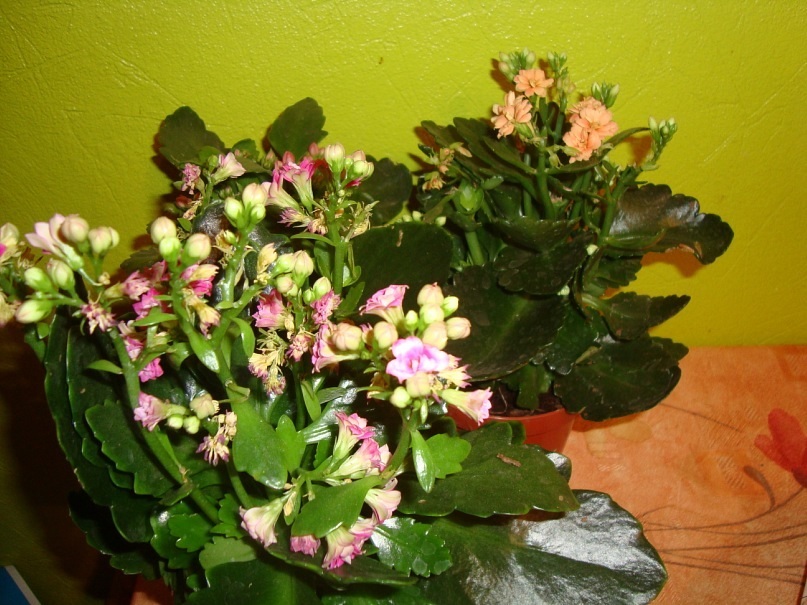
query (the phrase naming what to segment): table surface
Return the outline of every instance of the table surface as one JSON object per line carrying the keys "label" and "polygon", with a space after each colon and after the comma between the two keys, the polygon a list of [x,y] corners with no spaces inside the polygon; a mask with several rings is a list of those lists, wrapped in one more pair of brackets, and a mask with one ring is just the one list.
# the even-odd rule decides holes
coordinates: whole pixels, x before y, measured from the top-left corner
{"label": "table surface", "polygon": [[[651,542],[659,551],[669,571],[669,581],[655,603],[661,605],[704,603],[752,603],[756,605],[795,605],[807,602],[803,593],[807,555],[807,439],[802,429],[807,423],[807,346],[777,347],[696,348],[682,361],[683,378],[672,394],[653,410],[624,419],[594,424],[578,420],[564,453],[573,460],[572,487],[606,492],[640,519]],[[159,588],[147,585],[137,588],[133,603],[148,605],[161,595]]]}

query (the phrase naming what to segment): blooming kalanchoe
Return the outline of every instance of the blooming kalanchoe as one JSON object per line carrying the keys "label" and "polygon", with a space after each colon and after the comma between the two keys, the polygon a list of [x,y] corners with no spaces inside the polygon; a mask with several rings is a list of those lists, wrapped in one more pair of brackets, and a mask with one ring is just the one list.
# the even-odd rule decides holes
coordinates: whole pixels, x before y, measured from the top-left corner
{"label": "blooming kalanchoe", "polygon": [[228,411],[223,414],[219,414],[216,418],[218,426],[217,432],[213,435],[206,435],[197,449],[197,453],[203,453],[205,460],[215,467],[219,461],[228,462],[230,454],[229,444],[235,436],[237,431],[237,418],[235,413]]}
{"label": "blooming kalanchoe", "polygon": [[494,117],[490,119],[498,133],[496,137],[500,138],[511,134],[523,125],[530,124],[532,117],[531,113],[532,109],[532,105],[526,97],[522,96],[517,97],[515,93],[511,91],[506,94],[503,106],[496,103],[493,107]]}

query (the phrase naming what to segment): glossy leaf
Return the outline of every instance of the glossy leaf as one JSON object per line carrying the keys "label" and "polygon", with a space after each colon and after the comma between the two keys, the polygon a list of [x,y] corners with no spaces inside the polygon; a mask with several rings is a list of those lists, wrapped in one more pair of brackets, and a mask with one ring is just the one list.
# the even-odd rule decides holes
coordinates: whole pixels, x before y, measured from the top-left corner
{"label": "glossy leaf", "polygon": [[211,541],[206,544],[199,555],[199,562],[204,569],[208,570],[214,567],[228,563],[243,562],[249,561],[255,559],[257,555],[256,550],[252,543],[248,543],[244,538],[237,538],[214,537]]}
{"label": "glossy leaf", "polygon": [[371,221],[373,225],[383,225],[397,216],[412,193],[412,176],[409,170],[405,165],[396,163],[387,158],[377,159],[368,156],[368,160],[373,162],[374,166],[373,174],[357,188],[354,198],[367,204],[377,202],[372,209]]}
{"label": "glossy leaf", "polygon": [[466,459],[471,449],[470,443],[466,440],[443,433],[438,433],[429,438],[426,442],[431,453],[435,476],[438,479],[442,479],[447,476],[461,471],[462,467],[461,463]]}
{"label": "glossy leaf", "polygon": [[449,342],[447,350],[458,357],[469,366],[469,372],[476,381],[500,377],[516,370],[530,361],[542,348],[551,343],[563,323],[565,301],[561,297],[535,298],[509,293],[499,287],[492,272],[482,267],[468,267],[455,276],[453,285],[446,290],[459,298],[460,305],[456,315],[470,319],[472,328],[469,338]]}
{"label": "glossy leaf", "polygon": [[411,441],[412,463],[419,483],[422,489],[427,492],[431,491],[435,482],[435,474],[436,468],[431,450],[421,434],[416,428],[410,431],[411,437]]}
{"label": "glossy leaf", "polygon": [[542,357],[548,367],[554,372],[564,375],[571,372],[577,359],[584,355],[590,348],[595,346],[599,339],[607,334],[607,329],[601,317],[597,314],[592,317],[588,317],[574,307],[567,305],[564,321],[555,339],[544,352]]}
{"label": "glossy leaf", "polygon": [[452,249],[451,239],[445,230],[430,224],[410,222],[384,227],[373,228],[352,240],[353,244],[355,263],[362,267],[362,279],[365,283],[363,301],[379,290],[393,284],[409,285],[405,308],[410,308],[415,305],[417,293],[422,286],[431,283],[443,283],[448,278]]}
{"label": "glossy leaf", "polygon": [[311,143],[318,143],[328,134],[322,128],[325,123],[324,111],[313,98],[307,97],[284,110],[271,126],[268,135],[269,143],[279,157],[282,157],[285,152],[291,152],[296,159],[300,159],[307,151]]}
{"label": "glossy leaf", "polygon": [[687,296],[676,296],[654,297],[640,295],[634,292],[623,292],[600,302],[599,307],[613,335],[617,338],[627,340],[633,340],[645,334],[649,328],[658,325],[677,314],[691,299]]}
{"label": "glossy leaf", "polygon": [[555,247],[566,243],[575,225],[574,221],[552,220],[544,220],[527,217],[522,217],[516,220],[495,220],[493,223],[496,229],[511,244],[537,252],[550,250]]}
{"label": "glossy leaf", "polygon": [[397,587],[367,585],[354,588],[349,593],[343,591],[322,596],[322,605],[437,605],[441,601],[436,602],[425,598],[417,586],[405,586]]}
{"label": "glossy leaf", "polygon": [[209,588],[192,593],[186,601],[188,605],[265,605],[272,603],[295,605],[314,605],[319,603],[313,586],[291,568],[276,560],[268,561],[263,558],[245,561],[221,564],[207,570],[206,576]]}
{"label": "glossy leaf", "polygon": [[573,413],[580,413],[588,420],[599,421],[631,414],[651,408],[667,396],[678,382],[681,373],[677,363],[687,352],[686,347],[665,339],[644,337],[636,340],[605,342],[594,352],[578,362],[568,375],[558,377],[555,384],[555,394],[561,398],[566,409]]}
{"label": "glossy leaf", "polygon": [[160,147],[159,152],[176,167],[181,168],[187,163],[199,163],[199,152],[205,147],[212,147],[223,152],[225,148],[224,144],[215,133],[207,130],[205,124],[197,114],[189,107],[183,106],[164,119],[157,136]]}
{"label": "glossy leaf", "polygon": [[299,467],[306,446],[304,436],[297,431],[292,420],[287,415],[283,415],[277,425],[276,433],[282,444],[282,449],[283,461],[287,471],[292,472]]}
{"label": "glossy leaf", "polygon": [[666,571],[660,557],[643,535],[640,523],[606,495],[596,492],[576,491],[581,508],[557,518],[542,518],[537,515],[511,519],[498,519],[472,525],[451,519],[440,519],[434,522],[434,533],[445,540],[455,564],[443,574],[424,580],[420,585],[426,597],[439,600],[442,605],[476,604],[482,605],[566,605],[573,603],[604,605],[649,603],[660,591],[666,580]]}
{"label": "glossy leaf", "polygon": [[626,286],[635,280],[641,267],[641,258],[635,257],[612,258],[607,256],[601,258],[592,273],[587,276],[588,282],[585,289],[590,293],[599,297],[608,289]]}
{"label": "glossy leaf", "polygon": [[380,478],[371,476],[353,482],[331,487],[314,487],[315,497],[303,506],[292,528],[293,534],[298,536],[312,534],[319,538],[340,526],[350,527],[358,518],[368,491],[379,484]]}
{"label": "glossy leaf", "polygon": [[381,562],[405,574],[413,573],[422,577],[428,577],[432,574],[440,574],[451,566],[450,555],[442,540],[430,534],[431,524],[416,523],[412,518],[393,517],[381,525],[377,526],[371,538],[373,544],[379,549],[377,555]]}
{"label": "glossy leaf", "polygon": [[703,263],[711,263],[727,249],[733,237],[732,229],[716,215],[708,214],[701,214],[698,201],[694,198],[680,194],[673,195],[668,186],[647,184],[642,187],[629,189],[618,202],[615,216],[610,235],[617,238],[623,235],[633,235],[650,234],[663,231],[663,236],[655,243],[647,248],[651,251],[663,252],[678,248],[692,252]]}
{"label": "glossy leaf", "polygon": [[438,481],[430,493],[425,492],[414,477],[405,475],[399,479],[399,488],[403,496],[399,508],[403,513],[433,516],[445,516],[456,510],[480,517],[488,517],[495,514],[524,514],[533,509],[552,511],[564,511],[576,508],[577,504],[568,484],[542,449],[514,441],[510,423],[494,423],[462,435],[473,447],[463,463],[463,470]]}
{"label": "glossy leaf", "polygon": [[245,472],[261,483],[273,489],[281,490],[286,481],[287,473],[283,458],[283,444],[271,424],[262,419],[250,402],[232,403],[237,419],[237,432],[233,440],[232,459],[237,471]]}

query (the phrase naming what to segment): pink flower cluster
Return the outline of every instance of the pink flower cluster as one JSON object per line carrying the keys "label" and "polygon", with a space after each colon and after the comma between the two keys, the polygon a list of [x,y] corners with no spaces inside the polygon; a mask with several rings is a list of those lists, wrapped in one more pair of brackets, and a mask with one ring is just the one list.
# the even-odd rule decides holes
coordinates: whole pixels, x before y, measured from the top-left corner
{"label": "pink flower cluster", "polygon": [[500,138],[512,134],[518,126],[530,123],[532,119],[532,106],[528,98],[522,95],[517,96],[511,91],[506,94],[503,106],[496,103],[493,107],[494,116],[491,120],[495,129],[498,131],[497,137]]}

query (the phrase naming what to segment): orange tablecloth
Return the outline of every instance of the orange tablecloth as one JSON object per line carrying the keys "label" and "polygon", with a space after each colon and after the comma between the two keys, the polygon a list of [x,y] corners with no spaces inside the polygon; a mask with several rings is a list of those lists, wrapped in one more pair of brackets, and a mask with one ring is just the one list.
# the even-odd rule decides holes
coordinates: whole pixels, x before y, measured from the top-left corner
{"label": "orange tablecloth", "polygon": [[[655,409],[627,419],[596,425],[578,421],[564,453],[573,460],[572,486],[605,491],[642,521],[648,537],[666,562],[670,580],[655,603],[659,605],[706,603],[746,603],[758,605],[796,605],[803,597],[807,554],[807,442],[800,427],[807,427],[807,347],[694,348],[682,362],[683,376],[676,390]],[[779,465],[792,466],[782,454],[776,463],[755,444],[759,435],[770,436],[769,415],[773,409],[774,440],[759,439],[768,452],[778,451],[796,461],[795,473]]]}
{"label": "orange tablecloth", "polygon": [[[565,451],[573,461],[572,487],[605,491],[642,521],[649,538],[659,551],[669,570],[669,581],[655,604],[746,603],[757,605],[797,605],[802,596],[807,558],[807,449],[801,426],[807,426],[807,346],[794,347],[694,348],[682,363],[683,377],[675,391],[655,409],[630,418],[599,424],[577,423]],[[754,443],[760,435],[771,436],[770,411],[774,411],[775,439],[760,441],[769,453],[779,452],[777,464]],[[134,602],[143,605],[155,602],[145,592],[136,593]],[[788,459],[800,458],[794,472],[786,468]]]}

